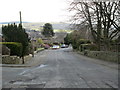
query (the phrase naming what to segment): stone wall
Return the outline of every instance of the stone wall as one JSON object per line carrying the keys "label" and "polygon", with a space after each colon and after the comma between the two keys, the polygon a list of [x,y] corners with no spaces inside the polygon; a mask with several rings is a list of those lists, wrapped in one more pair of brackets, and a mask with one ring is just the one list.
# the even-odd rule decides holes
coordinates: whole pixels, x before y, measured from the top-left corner
{"label": "stone wall", "polygon": [[21,64],[22,62],[20,61],[22,61],[19,57],[15,56],[3,55],[2,56],[2,64]]}
{"label": "stone wall", "polygon": [[90,57],[99,59],[107,61],[116,62],[117,64],[118,60],[118,57],[120,57],[120,53],[116,52],[112,52],[98,51],[88,51],[87,50],[86,55]]}
{"label": "stone wall", "polygon": [[[2,61],[2,64],[22,64],[22,59],[17,56],[12,56],[6,55],[2,55],[2,60],[0,60],[1,63]],[[24,61],[25,63],[31,59],[33,57],[30,55],[24,57],[25,60]]]}

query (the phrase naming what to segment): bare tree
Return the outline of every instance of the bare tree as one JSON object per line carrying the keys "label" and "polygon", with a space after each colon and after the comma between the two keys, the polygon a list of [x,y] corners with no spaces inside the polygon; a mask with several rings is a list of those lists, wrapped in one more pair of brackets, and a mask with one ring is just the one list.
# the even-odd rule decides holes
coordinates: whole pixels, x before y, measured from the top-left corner
{"label": "bare tree", "polygon": [[87,22],[85,23],[88,24],[91,31],[91,33],[95,42],[96,42],[99,48],[97,49],[100,50],[100,43],[103,42],[104,42],[104,45],[105,43],[108,48],[109,44],[110,40],[111,40],[118,35],[118,34],[120,30],[119,24],[120,14],[119,7],[120,9],[120,1],[116,1],[112,2],[108,1],[104,2],[98,2],[94,1],[90,2],[81,1],[83,2],[76,1],[78,2],[75,1],[71,2],[70,7],[70,11],[74,11],[76,12],[74,16],[73,17],[73,23],[77,24],[77,27],[81,27],[81,25],[83,22]]}

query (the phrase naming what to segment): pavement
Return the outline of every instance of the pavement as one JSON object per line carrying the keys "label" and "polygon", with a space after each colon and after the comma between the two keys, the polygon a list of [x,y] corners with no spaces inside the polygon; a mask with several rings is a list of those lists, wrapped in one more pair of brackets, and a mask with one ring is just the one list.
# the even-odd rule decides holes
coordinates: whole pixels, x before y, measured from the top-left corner
{"label": "pavement", "polygon": [[[72,48],[63,48],[65,49],[51,50],[45,50],[41,52],[35,54],[35,57],[30,60],[30,61],[25,64],[31,66],[29,67],[20,67],[22,68],[17,67],[11,68],[13,67],[2,67],[3,75],[3,88],[11,88],[11,90],[13,90],[13,88],[118,88],[118,68],[117,70],[118,65],[116,64],[110,63],[87,57],[84,56],[72,51]],[[110,66],[111,64],[111,68]]]}

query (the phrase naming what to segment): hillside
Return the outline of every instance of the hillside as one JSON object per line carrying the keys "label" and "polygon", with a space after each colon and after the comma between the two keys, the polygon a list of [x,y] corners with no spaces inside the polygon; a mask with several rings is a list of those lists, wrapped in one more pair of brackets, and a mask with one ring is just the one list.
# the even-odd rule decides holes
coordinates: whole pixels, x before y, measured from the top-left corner
{"label": "hillside", "polygon": [[[41,30],[45,23],[23,23],[23,26],[27,29],[40,30]],[[69,25],[71,24],[63,23],[51,23],[53,27],[53,29],[62,30],[70,30]]]}
{"label": "hillside", "polygon": [[[34,30],[40,30],[43,26],[45,23],[41,22],[34,23],[32,22],[23,22],[23,27],[27,29]],[[65,23],[51,23],[53,27],[53,29],[62,30],[70,30],[69,25],[71,24]],[[10,23],[14,23],[15,22],[0,22],[0,26]],[[16,21],[15,23],[18,24],[20,22]]]}

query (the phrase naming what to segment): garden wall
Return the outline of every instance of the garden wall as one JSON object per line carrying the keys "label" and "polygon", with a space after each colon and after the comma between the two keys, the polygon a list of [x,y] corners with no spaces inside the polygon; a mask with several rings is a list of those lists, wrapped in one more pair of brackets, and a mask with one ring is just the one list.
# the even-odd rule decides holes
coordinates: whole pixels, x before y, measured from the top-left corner
{"label": "garden wall", "polygon": [[3,55],[2,56],[2,64],[21,64],[22,62],[22,61],[19,57],[15,56]]}
{"label": "garden wall", "polygon": [[[22,64],[22,59],[17,56],[4,55],[0,55],[2,58],[1,60],[0,58],[0,65],[1,63],[4,64]],[[31,60],[32,56],[32,54],[30,54],[24,57],[24,61],[25,63],[30,60]],[[44,48],[42,48],[38,50],[35,52],[37,53],[44,50]]]}
{"label": "garden wall", "polygon": [[[2,55],[2,61],[1,59],[3,65],[4,64],[22,64],[22,59],[17,56],[12,56],[6,55]],[[24,57],[25,61],[24,59],[25,63],[33,57],[29,55]]]}
{"label": "garden wall", "polygon": [[[115,62],[118,63],[118,53],[117,52],[113,52],[99,51],[87,51],[87,54],[86,55],[90,57],[99,59],[107,61]],[[120,58],[120,54],[119,52],[119,56]]]}

